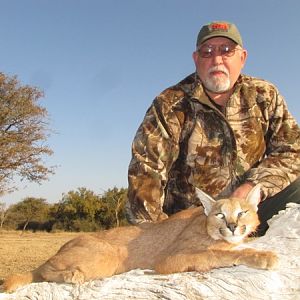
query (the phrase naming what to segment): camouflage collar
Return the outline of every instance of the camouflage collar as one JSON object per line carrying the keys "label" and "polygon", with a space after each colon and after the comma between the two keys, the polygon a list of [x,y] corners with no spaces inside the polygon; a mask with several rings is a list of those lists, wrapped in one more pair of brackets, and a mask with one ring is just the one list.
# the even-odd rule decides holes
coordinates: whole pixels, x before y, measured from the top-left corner
{"label": "camouflage collar", "polygon": [[[201,81],[197,73],[196,72],[191,74],[186,78],[188,80],[183,80],[188,82],[188,84],[184,84],[182,87],[185,92],[191,99],[195,99],[201,103],[206,105],[216,110],[218,110],[217,108],[212,102],[207,94],[204,89]],[[244,75],[241,74],[235,84],[234,89],[232,95],[239,91],[243,83],[243,79]]]}
{"label": "camouflage collar", "polygon": [[217,108],[212,102],[212,100],[210,100],[207,94],[204,89],[200,79],[196,72],[190,75],[191,76],[193,77],[193,83],[191,84],[191,88],[189,92],[189,96],[193,99],[195,99],[201,103],[206,105],[212,108],[217,110]]}

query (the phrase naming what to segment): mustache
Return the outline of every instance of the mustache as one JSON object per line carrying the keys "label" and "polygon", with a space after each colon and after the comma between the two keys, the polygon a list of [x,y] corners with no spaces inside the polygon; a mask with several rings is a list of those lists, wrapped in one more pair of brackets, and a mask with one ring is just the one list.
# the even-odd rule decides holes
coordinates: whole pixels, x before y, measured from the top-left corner
{"label": "mustache", "polygon": [[227,70],[225,66],[214,66],[208,69],[208,74],[210,74],[214,72],[222,72],[226,75],[229,76],[229,71]]}

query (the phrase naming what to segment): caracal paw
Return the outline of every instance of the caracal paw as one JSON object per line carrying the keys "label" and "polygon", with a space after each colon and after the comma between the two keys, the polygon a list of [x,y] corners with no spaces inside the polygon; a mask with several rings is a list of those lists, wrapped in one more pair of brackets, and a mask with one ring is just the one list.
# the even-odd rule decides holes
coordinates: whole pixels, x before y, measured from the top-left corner
{"label": "caracal paw", "polygon": [[255,260],[258,268],[270,270],[275,269],[278,267],[279,260],[277,255],[273,252],[269,251],[262,251],[255,255]]}
{"label": "caracal paw", "polygon": [[75,269],[77,270],[71,271],[69,271],[64,274],[64,281],[67,283],[80,284],[84,283],[85,279],[85,277],[83,273],[79,270]]}
{"label": "caracal paw", "polygon": [[279,264],[279,259],[277,255],[273,252],[269,251],[267,255],[266,265],[266,269],[277,269]]}

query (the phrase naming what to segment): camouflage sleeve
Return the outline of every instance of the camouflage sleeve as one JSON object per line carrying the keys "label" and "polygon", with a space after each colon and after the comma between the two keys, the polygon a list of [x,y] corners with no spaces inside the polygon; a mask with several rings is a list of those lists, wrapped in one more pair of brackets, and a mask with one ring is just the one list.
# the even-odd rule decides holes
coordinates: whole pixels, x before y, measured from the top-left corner
{"label": "camouflage sleeve", "polygon": [[179,148],[178,144],[181,126],[177,116],[172,110],[169,99],[164,99],[167,97],[172,97],[172,95],[163,94],[154,100],[153,104],[148,110],[144,119],[137,132],[132,145],[132,159],[129,166],[128,177],[129,184],[128,189],[127,218],[132,223],[139,223],[147,221],[157,221],[168,217],[162,210],[165,195],[164,190],[167,180],[167,175],[173,163],[178,157]]}
{"label": "camouflage sleeve", "polygon": [[272,196],[282,190],[292,182],[298,178],[300,174],[300,132],[299,127],[295,120],[291,115],[287,108],[284,98],[276,91],[268,108],[265,109],[264,114],[269,123],[268,130],[265,137],[267,146],[265,158],[259,163],[257,167],[250,170],[246,180],[256,184],[261,183],[264,195],[264,199]]}

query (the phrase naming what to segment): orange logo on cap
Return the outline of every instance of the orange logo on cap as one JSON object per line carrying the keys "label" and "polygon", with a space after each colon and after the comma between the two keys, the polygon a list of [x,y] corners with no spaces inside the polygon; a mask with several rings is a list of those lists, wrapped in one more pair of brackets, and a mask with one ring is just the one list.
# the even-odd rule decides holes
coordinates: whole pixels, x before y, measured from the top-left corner
{"label": "orange logo on cap", "polygon": [[228,31],[229,27],[230,26],[226,23],[214,23],[210,25],[211,30],[215,30]]}

